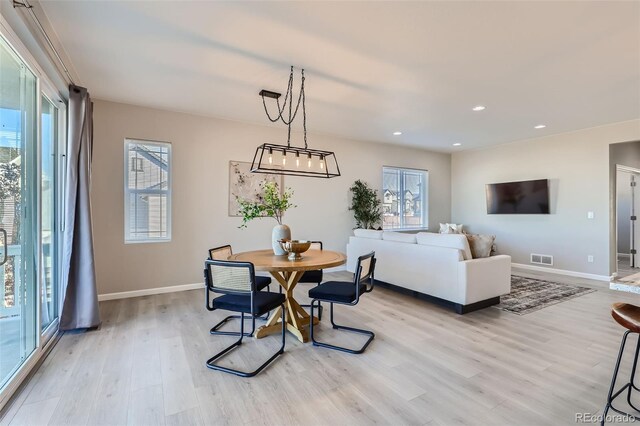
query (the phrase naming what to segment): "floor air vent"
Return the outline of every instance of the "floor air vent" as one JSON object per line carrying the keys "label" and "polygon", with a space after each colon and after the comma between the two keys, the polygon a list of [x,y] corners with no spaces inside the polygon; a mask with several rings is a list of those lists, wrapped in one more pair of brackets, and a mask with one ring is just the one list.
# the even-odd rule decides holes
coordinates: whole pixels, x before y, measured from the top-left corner
{"label": "floor air vent", "polygon": [[531,263],[536,264],[551,266],[553,265],[553,256],[547,255],[535,254],[531,254]]}

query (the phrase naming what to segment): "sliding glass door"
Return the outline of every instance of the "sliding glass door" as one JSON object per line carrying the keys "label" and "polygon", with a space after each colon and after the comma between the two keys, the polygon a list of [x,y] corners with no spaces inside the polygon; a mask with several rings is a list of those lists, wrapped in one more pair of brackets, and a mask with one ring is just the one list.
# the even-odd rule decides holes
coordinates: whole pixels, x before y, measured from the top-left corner
{"label": "sliding glass door", "polygon": [[37,323],[38,313],[38,280],[36,274],[36,265],[39,248],[37,243],[38,201],[37,161],[38,85],[36,77],[4,40],[0,37],[0,389],[6,384],[37,346],[40,329]]}
{"label": "sliding glass door", "polygon": [[41,220],[40,247],[41,259],[40,263],[41,271],[41,313],[40,322],[43,333],[51,325],[58,316],[58,284],[57,251],[58,243],[56,226],[57,222],[58,178],[58,171],[57,162],[58,156],[59,112],[57,107],[43,94],[41,100],[41,153],[40,168],[41,190]]}

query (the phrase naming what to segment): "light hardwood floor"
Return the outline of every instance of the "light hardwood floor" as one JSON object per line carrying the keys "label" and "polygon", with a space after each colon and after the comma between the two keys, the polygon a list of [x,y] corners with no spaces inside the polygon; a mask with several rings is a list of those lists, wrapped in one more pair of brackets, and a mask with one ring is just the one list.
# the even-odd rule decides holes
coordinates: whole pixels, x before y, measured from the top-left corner
{"label": "light hardwood floor", "polygon": [[[297,424],[318,425],[322,424],[509,425],[575,424],[576,413],[598,413],[603,407],[622,331],[609,315],[610,304],[616,301],[640,302],[640,295],[610,291],[606,284],[555,276],[518,272],[525,275],[598,287],[598,291],[522,316],[490,308],[462,316],[432,304],[380,288],[364,296],[356,308],[337,307],[336,321],[375,330],[376,338],[363,355],[351,355],[303,344],[289,335],[285,354],[256,378],[245,379],[206,369],[204,361],[235,338],[210,335],[207,330],[227,313],[205,310],[202,290],[101,302],[103,325],[98,331],[66,334],[2,418],[1,425],[82,425]],[[256,341],[251,339],[224,361],[236,367],[254,366],[278,347],[278,335]],[[338,335],[323,321],[319,331],[322,338],[356,346],[364,337]],[[300,285],[296,293],[302,299],[309,285]],[[345,278],[346,272],[328,275]],[[628,374],[628,362],[621,373]]]}

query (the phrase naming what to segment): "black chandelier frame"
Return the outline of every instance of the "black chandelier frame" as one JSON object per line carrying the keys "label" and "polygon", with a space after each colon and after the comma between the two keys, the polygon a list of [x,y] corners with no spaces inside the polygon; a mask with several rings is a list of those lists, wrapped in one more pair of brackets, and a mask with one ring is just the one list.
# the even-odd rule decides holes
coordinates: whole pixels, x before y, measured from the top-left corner
{"label": "black chandelier frame", "polygon": [[[323,178],[329,178],[341,176],[339,167],[334,152],[307,148],[300,148],[283,145],[265,143],[257,148],[251,166],[251,172],[258,173],[284,175]],[[287,164],[269,164],[269,167],[262,167],[264,160],[275,153],[278,154],[283,154],[283,157],[292,158],[291,164],[296,160],[296,167],[288,167]],[[329,170],[335,167],[335,172]],[[303,161],[300,167],[300,161]]]}

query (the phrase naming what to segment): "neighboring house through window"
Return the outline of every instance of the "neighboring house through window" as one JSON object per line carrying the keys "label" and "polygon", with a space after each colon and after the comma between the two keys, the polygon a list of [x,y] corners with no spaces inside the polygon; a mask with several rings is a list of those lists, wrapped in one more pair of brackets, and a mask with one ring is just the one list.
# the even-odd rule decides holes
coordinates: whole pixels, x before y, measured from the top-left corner
{"label": "neighboring house through window", "polygon": [[383,229],[390,230],[421,229],[426,229],[428,225],[428,172],[424,170],[384,166],[383,171],[383,186],[382,190],[383,198],[382,208],[383,214]]}
{"label": "neighboring house through window", "polygon": [[153,242],[171,241],[171,143],[125,139],[125,243]]}

